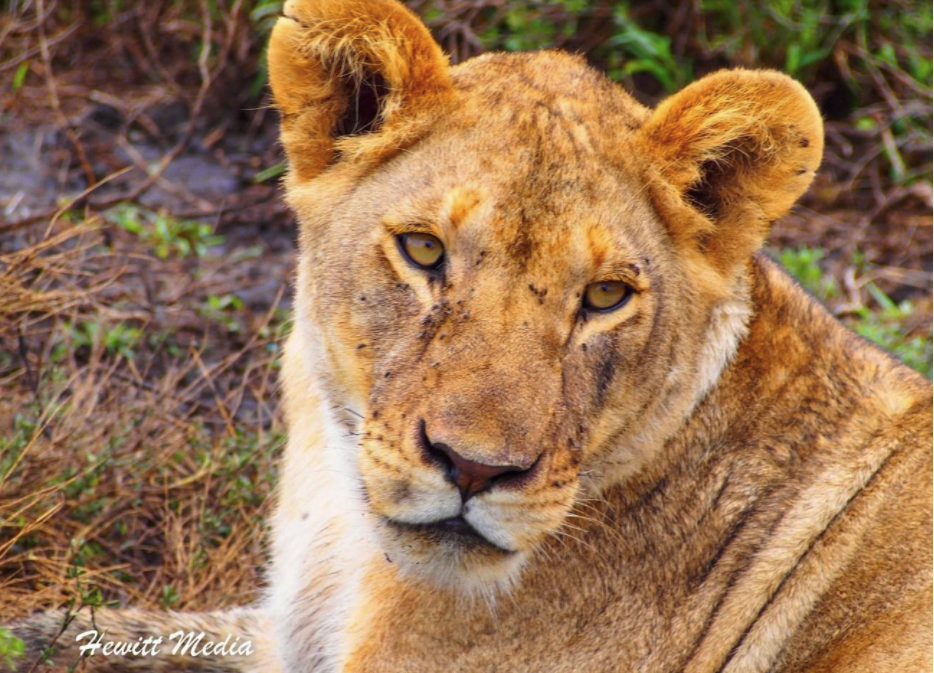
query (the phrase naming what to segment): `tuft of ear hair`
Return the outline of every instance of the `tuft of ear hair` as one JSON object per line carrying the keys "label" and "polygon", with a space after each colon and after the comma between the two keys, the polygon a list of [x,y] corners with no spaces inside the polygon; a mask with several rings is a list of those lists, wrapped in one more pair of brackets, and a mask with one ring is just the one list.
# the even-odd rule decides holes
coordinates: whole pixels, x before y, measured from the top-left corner
{"label": "tuft of ear hair", "polygon": [[[274,100],[282,116],[281,138],[289,160],[293,179],[310,180],[335,161],[337,156],[388,145],[401,146],[415,131],[418,120],[424,118],[450,90],[447,58],[418,18],[396,0],[288,0],[273,30],[268,51],[269,76]],[[380,136],[368,142],[360,142],[366,134]]]}
{"label": "tuft of ear hair", "polygon": [[811,184],[823,153],[823,126],[819,111],[810,94],[796,81],[777,71],[729,70],[706,76],[660,103],[640,131],[639,142],[657,170],[654,198],[676,243],[697,246],[724,273],[743,263],[761,246],[773,222],[786,213]]}

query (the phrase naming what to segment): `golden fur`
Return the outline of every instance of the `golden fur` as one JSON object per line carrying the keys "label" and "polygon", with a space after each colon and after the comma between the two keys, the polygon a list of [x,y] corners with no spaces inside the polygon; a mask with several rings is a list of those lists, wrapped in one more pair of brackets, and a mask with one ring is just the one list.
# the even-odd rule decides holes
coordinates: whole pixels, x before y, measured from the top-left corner
{"label": "golden fur", "polygon": [[[252,660],[194,662],[192,670],[397,672],[430,671],[611,671],[760,672],[922,670],[931,668],[931,384],[842,327],[758,250],[770,227],[810,185],[822,153],[822,124],[816,105],[800,84],[777,72],[733,70],[704,77],[650,111],[576,57],[557,52],[483,56],[452,68],[419,20],[392,0],[289,0],[271,38],[270,76],[290,165],[285,192],[301,223],[296,319],[283,370],[290,433],[275,519],[269,597],[255,612],[212,618],[211,629],[247,632],[261,647]],[[427,436],[478,463],[526,468],[523,479],[494,487],[465,502],[425,450]],[[446,245],[443,271],[429,274],[405,262],[395,237],[410,232],[431,233]],[[583,287],[603,279],[625,281],[635,292],[623,308],[603,314],[580,309]],[[487,541],[469,543],[428,526],[459,514]],[[49,624],[20,627],[33,644]],[[186,619],[150,617],[157,626]],[[121,614],[103,615],[119,631]]]}

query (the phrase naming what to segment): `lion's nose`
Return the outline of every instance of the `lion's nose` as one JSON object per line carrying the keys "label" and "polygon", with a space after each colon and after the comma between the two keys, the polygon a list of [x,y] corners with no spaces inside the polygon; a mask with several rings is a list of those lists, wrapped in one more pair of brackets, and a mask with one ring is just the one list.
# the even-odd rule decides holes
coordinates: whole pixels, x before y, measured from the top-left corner
{"label": "lion's nose", "polygon": [[458,487],[463,503],[475,495],[491,488],[494,483],[502,483],[519,479],[531,471],[534,465],[526,467],[511,464],[503,465],[492,465],[475,461],[462,456],[447,443],[431,441],[422,424],[422,439],[431,458],[445,469],[447,479]]}

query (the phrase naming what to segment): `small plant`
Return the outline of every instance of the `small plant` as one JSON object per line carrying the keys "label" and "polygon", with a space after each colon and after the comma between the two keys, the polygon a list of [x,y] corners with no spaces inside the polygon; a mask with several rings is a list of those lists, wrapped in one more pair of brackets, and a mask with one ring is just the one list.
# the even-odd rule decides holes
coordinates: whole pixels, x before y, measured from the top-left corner
{"label": "small plant", "polygon": [[[848,306],[840,319],[860,335],[886,349],[914,369],[931,378],[932,374],[932,335],[913,334],[906,332],[906,324],[910,323],[915,314],[915,304],[910,299],[897,303],[870,281],[864,286],[877,307],[873,309],[865,304],[856,307]],[[781,250],[778,254],[779,262],[810,292],[822,302],[840,297],[840,290],[834,278],[824,272],[819,263],[825,256],[825,251],[819,248],[801,248]],[[851,261],[858,274],[866,273],[867,265],[864,254],[857,252]]]}
{"label": "small plant", "polygon": [[[200,462],[205,470],[219,478],[226,486],[220,498],[206,506],[202,511],[199,526],[203,541],[209,545],[215,545],[218,541],[231,535],[234,525],[245,511],[255,511],[274,486],[276,479],[275,469],[262,469],[268,462],[270,456],[280,451],[286,440],[281,432],[259,433],[244,426],[237,426],[234,433],[222,440],[223,451],[216,455],[205,454]],[[261,517],[256,517],[256,524],[262,524]],[[194,446],[199,440],[194,438]]]}
{"label": "small plant", "polygon": [[164,585],[160,598],[160,603],[165,607],[171,607],[177,603],[180,599],[179,595],[174,587],[170,585]]}
{"label": "small plant", "polygon": [[22,640],[15,636],[6,628],[0,626],[0,662],[2,662],[11,670],[16,670],[16,660],[25,657],[25,644]]}
{"label": "small plant", "polygon": [[904,325],[915,313],[914,302],[907,300],[896,303],[871,282],[865,286],[881,310],[873,311],[864,306],[857,309],[854,320],[850,322],[854,330],[862,336],[890,351],[909,366],[930,378],[932,377],[932,340],[930,336],[926,338],[919,335],[906,335]]}
{"label": "small plant", "polygon": [[92,320],[85,320],[68,324],[67,328],[71,338],[72,348],[77,349],[84,348],[93,349],[97,343],[102,342],[108,353],[121,355],[129,360],[135,356],[133,349],[143,336],[143,332],[140,328],[131,327],[123,323],[118,323],[111,326],[104,327],[101,322]]}
{"label": "small plant", "polygon": [[822,302],[839,295],[839,289],[834,278],[826,274],[818,263],[825,257],[826,253],[822,248],[801,247],[782,250],[778,256],[781,263],[808,291]]}
{"label": "small plant", "polygon": [[641,72],[647,72],[654,76],[667,92],[672,93],[683,87],[693,79],[693,69],[687,60],[676,58],[671,49],[671,39],[667,36],[644,29],[630,16],[629,7],[623,3],[614,8],[613,19],[617,29],[606,45],[612,49],[608,73],[615,79],[622,79],[626,76]]}
{"label": "small plant", "polygon": [[182,355],[182,348],[178,345],[174,339],[174,330],[168,329],[148,333],[146,341],[149,351],[156,352],[163,348],[167,354],[175,359]]}
{"label": "small plant", "polygon": [[707,27],[706,45],[708,49],[722,51],[733,57],[740,57],[741,53],[774,67],[782,67],[786,73],[801,79],[811,73],[820,63],[828,58],[837,42],[846,32],[857,29],[870,19],[868,0],[842,0],[836,3],[825,0],[778,0],[768,3],[737,3],[730,0],[704,0],[701,4]]}
{"label": "small plant", "polygon": [[0,433],[0,484],[7,480],[19,463],[22,453],[37,430],[37,423],[31,415],[21,414],[15,414],[13,421],[12,432],[7,432],[5,436]]}
{"label": "small plant", "polygon": [[117,226],[137,236],[152,247],[155,254],[162,259],[172,257],[205,256],[209,248],[224,243],[224,237],[214,233],[212,225],[204,223],[179,219],[130,204],[123,204],[113,208],[104,215],[106,219]]}
{"label": "small plant", "polygon": [[292,316],[289,311],[281,307],[277,307],[274,312],[271,320],[258,330],[258,335],[262,338],[270,341],[266,348],[271,352],[279,352],[279,342],[283,341],[290,332],[292,328]]}
{"label": "small plant", "polygon": [[223,295],[209,295],[198,309],[198,314],[205,319],[222,324],[229,333],[238,333],[241,329],[241,325],[233,313],[242,309],[244,305],[241,299],[234,294],[225,294]]}

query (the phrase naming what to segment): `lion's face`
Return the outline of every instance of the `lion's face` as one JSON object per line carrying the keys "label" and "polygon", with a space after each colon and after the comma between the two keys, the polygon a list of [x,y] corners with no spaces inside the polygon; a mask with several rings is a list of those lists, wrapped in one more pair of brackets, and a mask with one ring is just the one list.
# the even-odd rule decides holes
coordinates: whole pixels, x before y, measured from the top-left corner
{"label": "lion's face", "polygon": [[[664,230],[637,184],[618,141],[618,121],[603,123],[591,101],[560,97],[532,86],[494,105],[477,81],[502,79],[502,72],[530,65],[515,58],[511,64],[493,63],[454,77],[461,100],[419,142],[329,201],[330,219],[308,238],[308,279],[339,402],[362,416],[353,427],[359,434],[359,469],[369,506],[378,517],[389,558],[442,577],[499,577],[563,523],[581,491],[581,471],[602,469],[595,459],[607,439],[633,425],[664,384],[679,320],[688,320],[682,271],[666,249]],[[577,68],[586,85],[596,88],[601,82],[574,60],[555,58],[557,66]]]}
{"label": "lion's face", "polygon": [[[764,233],[734,235],[729,244],[711,242],[712,226],[707,210],[729,217],[716,183],[697,185],[713,172],[691,171],[666,157],[690,140],[677,128],[651,132],[650,113],[578,59],[557,53],[479,58],[453,69],[428,57],[429,45],[402,55],[377,51],[365,60],[389,59],[381,80],[360,80],[374,95],[333,102],[344,90],[339,76],[319,67],[311,93],[295,84],[297,74],[314,65],[306,51],[289,52],[313,30],[313,5],[291,2],[278,28],[270,49],[271,80],[284,116],[283,136],[293,169],[286,189],[302,225],[297,325],[321,351],[311,355],[332,406],[358,440],[356,463],[362,490],[387,556],[407,571],[471,589],[506,582],[548,535],[562,535],[577,502],[614,479],[641,471],[650,462],[662,428],[678,423],[729,353],[710,345],[719,307],[731,297],[744,264]],[[381,0],[372,5],[393,16],[374,25],[415,32],[410,15]],[[336,141],[322,130],[338,128],[350,110],[359,133]],[[729,193],[732,210],[742,210],[747,194]],[[728,176],[726,154],[717,159],[717,179]],[[309,116],[316,104],[335,118]],[[393,58],[415,59],[403,69]],[[734,136],[740,155],[751,155]]]}

